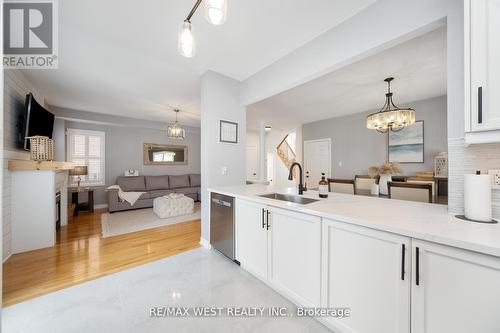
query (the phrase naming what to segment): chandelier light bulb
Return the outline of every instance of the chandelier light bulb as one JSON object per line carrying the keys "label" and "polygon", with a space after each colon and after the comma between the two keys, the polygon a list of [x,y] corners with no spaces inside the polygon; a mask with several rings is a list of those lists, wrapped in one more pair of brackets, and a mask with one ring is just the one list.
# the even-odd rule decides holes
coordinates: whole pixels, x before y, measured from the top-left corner
{"label": "chandelier light bulb", "polygon": [[196,49],[195,48],[195,39],[193,33],[193,27],[192,23],[188,21],[184,21],[180,26],[179,32],[178,45],[178,49],[179,53],[185,57],[189,58],[194,57]]}
{"label": "chandelier light bulb", "polygon": [[208,22],[214,25],[222,25],[226,21],[227,11],[227,0],[206,0],[205,5],[205,17]]}

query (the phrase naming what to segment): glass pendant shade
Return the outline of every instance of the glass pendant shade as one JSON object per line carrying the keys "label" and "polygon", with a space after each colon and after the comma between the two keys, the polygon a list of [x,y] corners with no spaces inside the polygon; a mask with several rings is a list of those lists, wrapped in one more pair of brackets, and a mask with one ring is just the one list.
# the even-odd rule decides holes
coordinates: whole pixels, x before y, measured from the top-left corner
{"label": "glass pendant shade", "polygon": [[178,45],[178,49],[179,53],[185,57],[190,58],[195,56],[196,47],[195,46],[195,40],[193,32],[193,26],[190,21],[185,21],[180,25],[179,32]]}
{"label": "glass pendant shade", "polygon": [[176,119],[174,124],[168,126],[167,129],[167,137],[171,139],[184,139],[186,134],[185,129],[180,126],[177,119],[177,114],[178,116],[179,110],[177,109],[173,111],[176,113]]}
{"label": "glass pendant shade", "polygon": [[384,105],[380,111],[367,116],[366,125],[367,129],[374,129],[381,133],[385,133],[389,131],[397,132],[408,126],[412,125],[415,121],[415,110],[411,108],[400,108],[395,105],[392,98],[393,95],[390,90],[390,83],[394,78],[388,78],[383,81],[388,82],[388,92],[386,95],[386,100]]}
{"label": "glass pendant shade", "polygon": [[216,25],[222,25],[226,21],[227,7],[227,0],[205,0],[205,17],[209,23]]}
{"label": "glass pendant shade", "polygon": [[184,139],[185,137],[185,130],[177,124],[177,121],[175,124],[168,126],[167,131],[167,137],[171,139]]}

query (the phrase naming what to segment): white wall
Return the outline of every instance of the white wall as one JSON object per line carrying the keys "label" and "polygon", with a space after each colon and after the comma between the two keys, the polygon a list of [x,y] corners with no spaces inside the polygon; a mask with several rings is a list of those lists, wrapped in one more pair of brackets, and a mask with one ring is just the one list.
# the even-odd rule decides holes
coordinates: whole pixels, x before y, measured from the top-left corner
{"label": "white wall", "polygon": [[7,167],[7,161],[10,159],[24,159],[29,160],[30,154],[22,149],[17,148],[17,126],[18,116],[24,113],[25,95],[31,91],[36,99],[40,104],[45,105],[44,98],[38,89],[24,76],[20,70],[4,70],[3,111],[3,164],[3,173],[2,177],[3,181],[2,188],[3,192],[2,199],[2,250],[3,260],[5,261],[12,253],[11,240],[12,242],[12,223],[16,222],[11,220],[11,174]]}
{"label": "white wall", "polygon": [[259,131],[247,129],[246,134],[246,179],[255,181],[259,179],[260,175],[259,161],[260,141]]}
{"label": "white wall", "polygon": [[[245,184],[246,166],[245,162],[246,146],[246,108],[239,103],[240,90],[240,83],[235,80],[208,70],[201,78],[201,163],[202,213],[202,239],[210,241],[210,210],[208,188],[212,186],[241,185]],[[238,144],[226,144],[218,142],[219,120],[228,120],[239,124],[238,130],[239,136]],[[222,175],[222,167],[227,168],[227,175]]]}
{"label": "white wall", "polygon": [[[243,104],[247,105],[279,93],[342,67],[346,65],[424,33],[435,27],[443,24],[443,19],[448,17],[448,25],[453,31],[451,35],[452,42],[448,49],[455,58],[454,65],[461,61],[463,50],[459,47],[462,42],[463,31],[455,24],[462,20],[462,14],[463,0],[380,0],[346,21],[321,35],[317,38],[287,55],[243,82],[241,98]],[[456,68],[458,77],[463,71],[462,66]]]}

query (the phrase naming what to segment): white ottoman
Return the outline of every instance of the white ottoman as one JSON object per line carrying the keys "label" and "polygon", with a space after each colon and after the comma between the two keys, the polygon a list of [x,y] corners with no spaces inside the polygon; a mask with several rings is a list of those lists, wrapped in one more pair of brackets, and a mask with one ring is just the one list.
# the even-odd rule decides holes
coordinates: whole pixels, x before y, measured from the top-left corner
{"label": "white ottoman", "polygon": [[156,215],[161,218],[166,218],[183,215],[192,214],[194,211],[194,200],[186,196],[182,196],[184,197],[176,198],[158,197],[153,200],[153,210]]}

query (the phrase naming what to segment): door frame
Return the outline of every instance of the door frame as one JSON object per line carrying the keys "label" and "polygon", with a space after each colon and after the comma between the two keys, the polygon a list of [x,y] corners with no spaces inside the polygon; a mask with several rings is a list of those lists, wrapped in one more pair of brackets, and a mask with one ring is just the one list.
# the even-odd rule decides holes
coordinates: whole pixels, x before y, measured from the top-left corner
{"label": "door frame", "polygon": [[326,174],[326,178],[331,178],[332,166],[332,149],[331,138],[324,138],[322,139],[308,140],[304,140],[303,143],[303,152],[304,172],[306,172],[307,168],[307,143],[326,142],[324,141],[328,142],[329,148],[328,153],[329,151],[329,166],[328,171]]}

